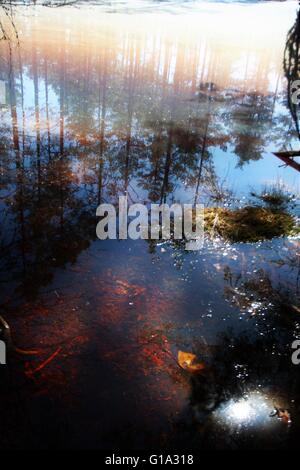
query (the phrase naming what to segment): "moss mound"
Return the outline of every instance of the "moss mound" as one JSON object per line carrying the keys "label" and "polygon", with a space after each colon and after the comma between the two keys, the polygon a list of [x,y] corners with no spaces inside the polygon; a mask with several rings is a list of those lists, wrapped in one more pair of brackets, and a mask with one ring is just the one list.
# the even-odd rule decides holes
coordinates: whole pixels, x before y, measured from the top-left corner
{"label": "moss mound", "polygon": [[233,210],[221,208],[206,208],[204,216],[205,218],[205,230],[213,235],[218,234],[228,240],[235,242],[256,242],[261,240],[270,239],[281,236],[287,236],[292,234],[299,233],[299,227],[297,227],[294,219],[291,215],[283,211],[276,211],[266,208],[254,206],[248,206],[241,209]]}

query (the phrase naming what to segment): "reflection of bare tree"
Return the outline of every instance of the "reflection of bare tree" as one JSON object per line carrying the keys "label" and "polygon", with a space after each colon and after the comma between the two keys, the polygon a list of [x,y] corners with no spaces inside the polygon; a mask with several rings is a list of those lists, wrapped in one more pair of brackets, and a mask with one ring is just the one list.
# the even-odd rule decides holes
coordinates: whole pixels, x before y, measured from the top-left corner
{"label": "reflection of bare tree", "polygon": [[[206,80],[204,63],[198,61],[194,63],[192,81],[193,96],[190,100],[191,84],[181,72],[181,62],[189,48],[176,50],[176,74],[174,82],[168,79],[172,69],[170,49],[166,48],[166,57],[158,50],[153,66],[153,57],[148,57],[146,45],[125,34],[118,38],[117,48],[111,48],[109,40],[104,36],[102,50],[88,48],[82,58],[62,33],[58,39],[59,47],[53,50],[29,30],[22,33],[22,47],[17,49],[11,39],[14,70],[1,70],[4,79],[9,77],[11,135],[13,139],[13,159],[7,150],[5,159],[1,163],[4,176],[10,172],[9,164],[14,160],[19,168],[18,179],[14,173],[13,185],[17,181],[19,215],[22,223],[11,217],[8,230],[23,231],[23,240],[31,234],[31,213],[36,211],[35,230],[54,231],[53,224],[62,233],[69,224],[72,208],[79,207],[86,217],[92,217],[96,204],[107,200],[114,201],[117,196],[127,191],[130,199],[144,198],[149,201],[163,201],[177,197],[176,189],[186,188],[194,192],[195,200],[204,193],[217,205],[230,196],[224,185],[224,181],[218,179],[213,162],[215,148],[225,152],[231,143],[241,162],[259,158],[266,141],[270,115],[273,108],[273,98],[257,93],[248,94],[223,89]],[[31,83],[33,91],[33,117],[24,99],[24,82]],[[38,194],[40,207],[51,216],[50,228],[41,216],[36,194]],[[56,210],[49,212],[45,206],[46,196],[56,202]],[[9,139],[8,130],[1,126],[1,137]],[[16,214],[16,205],[6,207],[9,214]],[[86,228],[86,239],[87,245],[91,234]],[[1,175],[1,184],[6,185],[5,177]],[[281,126],[280,136],[286,129]],[[201,85],[196,86],[201,76]],[[34,196],[30,201],[30,190]],[[4,41],[0,47],[7,47]],[[54,169],[61,175],[55,175]]]}
{"label": "reflection of bare tree", "polygon": [[298,116],[297,109],[297,105],[293,103],[291,98],[293,82],[300,78],[300,11],[299,9],[296,20],[293,26],[289,32],[287,38],[284,55],[284,69],[285,73],[288,83],[287,95],[288,105],[296,128],[297,134],[300,140],[300,132]]}

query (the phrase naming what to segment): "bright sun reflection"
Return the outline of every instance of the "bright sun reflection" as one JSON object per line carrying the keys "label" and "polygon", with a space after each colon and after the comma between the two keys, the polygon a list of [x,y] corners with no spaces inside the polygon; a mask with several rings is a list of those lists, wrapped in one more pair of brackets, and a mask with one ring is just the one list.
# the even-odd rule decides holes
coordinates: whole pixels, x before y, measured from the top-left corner
{"label": "bright sun reflection", "polygon": [[225,424],[230,427],[235,428],[246,427],[258,427],[260,428],[268,426],[273,426],[278,421],[270,416],[274,408],[273,401],[259,392],[250,392],[252,393],[246,394],[239,399],[231,399],[224,403],[220,407],[215,413],[215,417],[220,424]]}
{"label": "bright sun reflection", "polygon": [[253,408],[251,406],[248,401],[244,401],[233,403],[228,406],[228,413],[234,421],[241,422],[248,420],[254,412]]}

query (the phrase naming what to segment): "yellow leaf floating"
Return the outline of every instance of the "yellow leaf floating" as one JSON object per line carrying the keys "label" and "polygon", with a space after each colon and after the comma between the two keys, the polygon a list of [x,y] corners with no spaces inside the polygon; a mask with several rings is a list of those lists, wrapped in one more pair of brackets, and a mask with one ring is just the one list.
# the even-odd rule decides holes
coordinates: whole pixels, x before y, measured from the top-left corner
{"label": "yellow leaf floating", "polygon": [[200,362],[195,362],[197,358],[195,354],[181,351],[178,351],[178,363],[181,368],[189,372],[193,373],[197,373],[201,371],[205,368],[205,364]]}

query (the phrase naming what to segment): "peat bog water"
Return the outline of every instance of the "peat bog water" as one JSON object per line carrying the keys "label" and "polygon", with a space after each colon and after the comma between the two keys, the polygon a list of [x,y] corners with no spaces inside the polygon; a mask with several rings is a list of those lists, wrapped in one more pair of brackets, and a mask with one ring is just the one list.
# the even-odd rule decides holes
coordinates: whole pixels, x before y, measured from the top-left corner
{"label": "peat bog water", "polygon": [[[230,243],[218,238],[207,239],[202,250],[188,253],[171,241],[154,244],[144,240],[96,240],[96,207],[103,202],[117,203],[118,196],[126,194],[131,202],[202,202],[207,206],[242,207],[250,203],[252,193],[277,184],[295,197],[294,214],[299,216],[299,173],[276,158],[272,152],[299,147],[295,125],[287,105],[287,85],[283,70],[283,56],[287,34],[297,18],[297,2],[185,2],[139,2],[106,6],[88,3],[57,8],[15,7],[13,24],[2,16],[9,38],[0,41],[0,79],[6,83],[6,97],[0,108],[0,271],[1,313],[11,328],[8,367],[0,367],[1,448],[149,448],[175,446],[179,449],[262,447],[266,448],[291,447],[300,440],[300,368],[291,363],[291,343],[300,336],[299,296],[300,280],[300,246],[298,237],[283,237],[255,243]],[[178,367],[177,350],[194,351],[206,365],[206,371],[197,379]],[[290,410],[291,423],[270,415],[275,407]]]}

